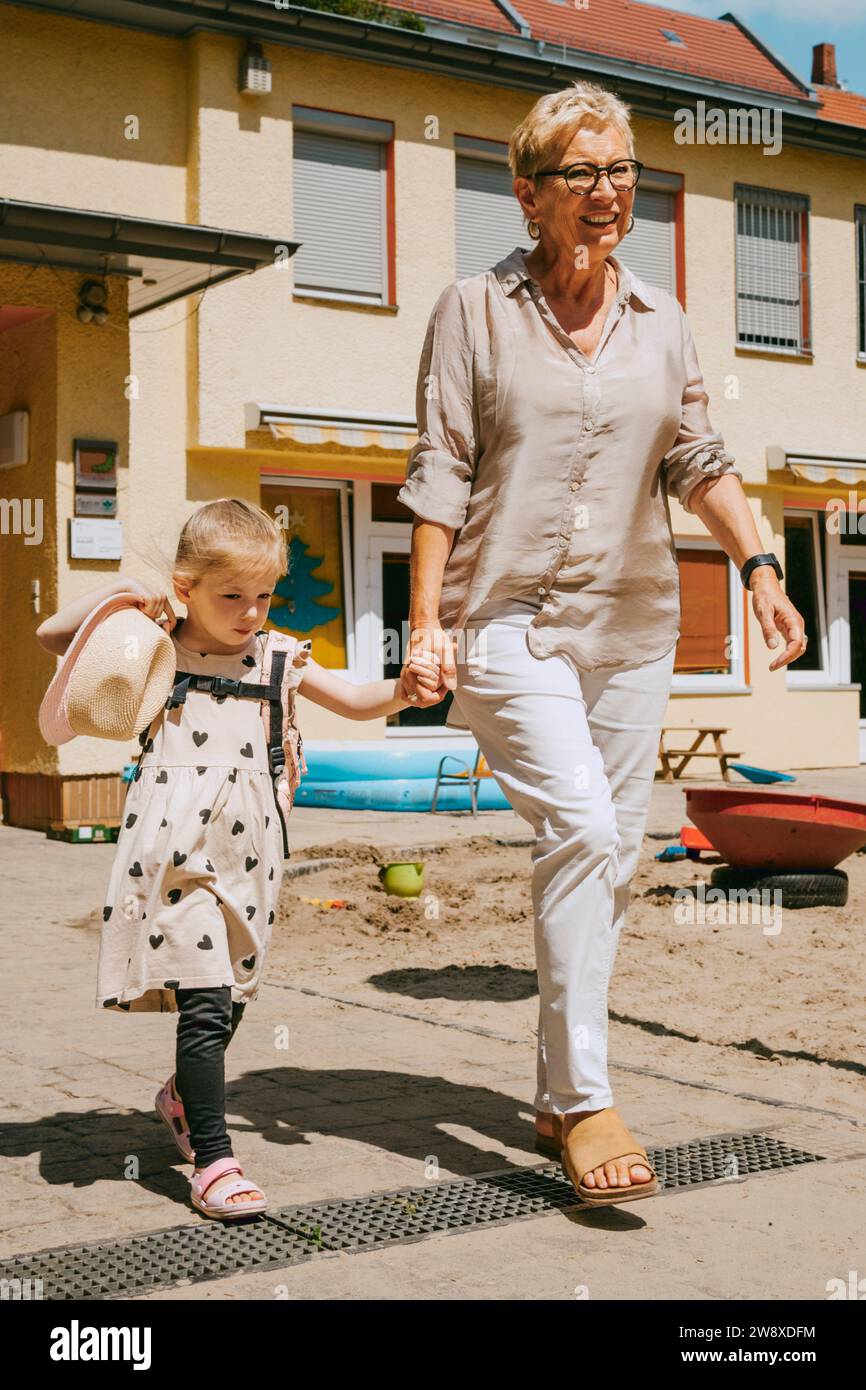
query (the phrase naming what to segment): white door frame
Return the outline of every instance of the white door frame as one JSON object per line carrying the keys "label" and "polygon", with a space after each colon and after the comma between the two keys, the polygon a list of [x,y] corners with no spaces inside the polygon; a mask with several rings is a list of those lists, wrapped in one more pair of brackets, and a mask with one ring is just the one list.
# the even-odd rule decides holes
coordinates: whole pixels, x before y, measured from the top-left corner
{"label": "white door frame", "polygon": [[[840,684],[851,684],[851,622],[849,608],[848,580],[851,572],[866,574],[866,547],[843,547],[838,532],[830,531],[827,535],[826,564],[827,568],[826,583],[828,624],[830,648],[830,667],[834,681]],[[859,720],[859,755],[861,763],[866,763],[866,717]]]}

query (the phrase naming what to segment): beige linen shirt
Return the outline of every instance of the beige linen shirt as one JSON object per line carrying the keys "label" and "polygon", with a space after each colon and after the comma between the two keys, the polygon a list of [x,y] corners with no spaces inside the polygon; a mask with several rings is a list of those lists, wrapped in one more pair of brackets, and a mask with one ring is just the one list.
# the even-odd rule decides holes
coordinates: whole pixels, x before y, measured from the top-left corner
{"label": "beige linen shirt", "polygon": [[680,637],[679,574],[667,495],[673,493],[688,511],[690,494],[699,481],[728,472],[743,477],[708,418],[708,402],[690,326],[675,296],[642,281],[617,258],[609,256],[619,285],[593,356],[585,356],[556,320],[518,247],[492,268],[448,285],[433,306],[421,355],[415,400],[419,438],[408,457],[407,478],[397,497],[420,517],[445,524],[458,532],[444,572],[439,619],[457,637],[477,608],[497,600],[535,597],[541,606],[526,631],[529,650],[539,658],[562,654],[578,669],[642,665],[667,653]]}

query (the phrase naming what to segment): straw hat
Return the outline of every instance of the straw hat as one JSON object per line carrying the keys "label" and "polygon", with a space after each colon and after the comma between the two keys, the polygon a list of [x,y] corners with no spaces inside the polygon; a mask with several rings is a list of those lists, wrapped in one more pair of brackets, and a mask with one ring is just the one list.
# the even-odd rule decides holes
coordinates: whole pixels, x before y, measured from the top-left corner
{"label": "straw hat", "polygon": [[167,631],[139,610],[137,594],[125,592],[113,595],[95,607],[77,631],[43,699],[39,712],[39,729],[46,742],[57,746],[79,735],[118,740],[129,740],[147,727],[165,704],[173,688],[177,661],[174,645]]}

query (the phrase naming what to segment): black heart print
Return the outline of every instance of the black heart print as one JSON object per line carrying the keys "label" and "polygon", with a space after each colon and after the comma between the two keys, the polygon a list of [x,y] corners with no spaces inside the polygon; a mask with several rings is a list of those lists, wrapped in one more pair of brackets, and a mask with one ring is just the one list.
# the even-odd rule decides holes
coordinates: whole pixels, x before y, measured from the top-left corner
{"label": "black heart print", "polygon": [[256,663],[254,657],[247,655],[242,660],[242,664],[248,667],[254,667]]}
{"label": "black heart print", "polygon": [[160,825],[160,828],[163,828],[167,826],[167,819],[163,818]]}
{"label": "black heart print", "polygon": [[270,925],[274,922],[275,915],[274,911],[270,911],[268,919],[268,924]]}
{"label": "black heart print", "polygon": [[247,970],[252,970],[253,966],[254,966],[256,958],[254,954],[252,957],[242,959],[242,963],[243,967]]}
{"label": "black heart print", "polygon": [[167,897],[172,904],[176,904],[180,899],[182,895],[182,890],[178,888],[168,890]]}
{"label": "black heart print", "polygon": [[134,824],[138,818],[136,813],[130,813],[127,817],[125,824],[125,828],[130,829]]}
{"label": "black heart print", "polygon": [[239,750],[241,756],[252,758],[253,756],[253,750],[252,745],[249,741]]}
{"label": "black heart print", "polygon": [[225,695],[220,695],[214,697],[216,703],[220,705],[224,704],[228,697]]}
{"label": "black heart print", "polygon": [[176,850],[173,853],[173,862],[175,867],[179,867],[187,859],[187,855]]}
{"label": "black heart print", "polygon": [[103,919],[106,923],[108,921],[111,915],[113,909],[110,905],[103,908]]}
{"label": "black heart print", "polygon": [[256,908],[255,905],[250,905],[246,907],[246,911],[248,918],[248,920],[252,920],[256,912]]}
{"label": "black heart print", "polygon": [[192,734],[193,740],[197,747],[199,747],[208,739],[208,732],[193,731]]}
{"label": "black heart print", "polygon": [[135,877],[142,877],[143,871],[139,861],[136,861],[129,869],[129,875]]}
{"label": "black heart print", "polygon": [[214,873],[215,871],[214,867],[209,859],[206,862],[206,868],[209,873]]}
{"label": "black heart print", "polygon": [[167,783],[168,780],[167,771],[164,769],[160,771],[155,779],[155,783]]}
{"label": "black heart print", "polygon": [[175,990],[179,988],[179,980],[165,980],[163,987],[166,989]]}
{"label": "black heart print", "polygon": [[203,775],[207,770],[206,766],[200,766],[196,768],[199,776]]}
{"label": "black heart print", "polygon": [[232,826],[232,832],[231,832],[233,836],[237,834],[242,833],[245,828],[244,824],[237,819]]}
{"label": "black heart print", "polygon": [[198,948],[204,950],[213,950],[213,944],[211,939],[207,934],[197,944]]}
{"label": "black heart print", "polygon": [[233,783],[236,781],[237,773],[236,767],[232,772],[228,774],[228,780]]}
{"label": "black heart print", "polygon": [[198,813],[202,819],[202,823],[205,824],[207,823],[210,817],[211,812],[210,808],[202,808]]}
{"label": "black heart print", "polygon": [[116,997],[104,1000],[103,1007],[107,1008],[112,1007],[117,1005],[118,1001]]}
{"label": "black heart print", "polygon": [[259,862],[258,858],[247,856],[245,862],[245,867],[248,872],[252,870]]}
{"label": "black heart print", "polygon": [[149,935],[149,943],[153,949],[158,949],[164,940],[164,935],[161,934],[157,935]]}
{"label": "black heart print", "polygon": [[267,828],[269,824],[269,816],[265,815],[265,827]]}
{"label": "black heart print", "polygon": [[268,876],[269,880],[273,880],[274,876],[274,870],[273,865],[270,869]]}

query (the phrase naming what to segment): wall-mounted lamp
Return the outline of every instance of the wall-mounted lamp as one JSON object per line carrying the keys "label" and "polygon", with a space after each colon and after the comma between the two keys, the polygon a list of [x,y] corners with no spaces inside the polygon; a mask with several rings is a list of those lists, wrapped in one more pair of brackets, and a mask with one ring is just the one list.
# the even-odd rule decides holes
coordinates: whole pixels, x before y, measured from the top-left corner
{"label": "wall-mounted lamp", "polygon": [[272,89],[272,70],[270,61],[264,57],[261,44],[250,41],[240,62],[239,75],[239,92],[256,95],[270,93]]}
{"label": "wall-mounted lamp", "polygon": [[103,282],[96,280],[84,280],[80,286],[78,292],[78,304],[76,315],[79,321],[83,323],[93,322],[98,325],[104,324],[108,317],[108,310],[107,306],[108,292]]}

